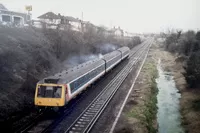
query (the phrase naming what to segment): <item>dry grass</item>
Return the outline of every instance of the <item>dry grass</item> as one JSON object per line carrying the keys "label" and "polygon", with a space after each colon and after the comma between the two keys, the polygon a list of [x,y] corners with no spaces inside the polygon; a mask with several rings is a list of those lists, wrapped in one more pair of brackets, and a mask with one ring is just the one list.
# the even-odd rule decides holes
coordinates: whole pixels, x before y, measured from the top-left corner
{"label": "dry grass", "polygon": [[[150,52],[142,69],[131,94],[120,118],[118,125],[120,125],[120,126],[116,128],[116,132],[119,133],[123,132],[130,133],[128,132],[134,133],[132,132],[141,133],[153,132],[157,130],[156,116],[156,109],[153,107],[156,107],[156,102],[152,99],[155,99],[156,95],[156,93],[152,92],[152,86],[154,86],[154,84],[151,78],[155,79],[156,70],[155,61],[151,55],[152,53],[150,49]],[[157,86],[156,89],[157,91]]]}
{"label": "dry grass", "polygon": [[199,133],[200,129],[200,112],[199,107],[200,95],[200,91],[198,90],[192,90],[182,89],[181,92],[182,96],[181,101],[181,109],[183,117],[183,124],[186,130],[186,132],[191,133]]}

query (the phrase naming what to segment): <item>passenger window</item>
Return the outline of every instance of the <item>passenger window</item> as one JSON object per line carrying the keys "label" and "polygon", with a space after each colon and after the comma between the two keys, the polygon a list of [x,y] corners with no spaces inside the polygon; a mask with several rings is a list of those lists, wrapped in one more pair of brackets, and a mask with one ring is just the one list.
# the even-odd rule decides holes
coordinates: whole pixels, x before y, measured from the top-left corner
{"label": "passenger window", "polygon": [[87,80],[87,75],[85,75],[84,78],[84,82],[88,81]]}
{"label": "passenger window", "polygon": [[74,85],[75,91],[77,89],[78,85],[77,81],[75,81]]}

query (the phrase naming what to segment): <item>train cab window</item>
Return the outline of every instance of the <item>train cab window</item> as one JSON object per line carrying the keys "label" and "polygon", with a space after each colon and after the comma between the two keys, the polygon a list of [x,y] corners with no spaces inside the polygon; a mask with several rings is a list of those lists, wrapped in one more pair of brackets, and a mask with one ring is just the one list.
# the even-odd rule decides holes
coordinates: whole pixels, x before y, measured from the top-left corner
{"label": "train cab window", "polygon": [[45,86],[38,86],[38,92],[37,97],[44,97],[45,95]]}
{"label": "train cab window", "polygon": [[53,97],[53,87],[51,86],[47,86],[46,88],[45,97]]}
{"label": "train cab window", "polygon": [[48,98],[61,98],[62,91],[62,87],[58,86],[39,86],[38,88],[38,92],[37,97]]}
{"label": "train cab window", "polygon": [[61,98],[62,90],[62,88],[58,88],[58,87],[54,89],[54,97],[57,98]]}

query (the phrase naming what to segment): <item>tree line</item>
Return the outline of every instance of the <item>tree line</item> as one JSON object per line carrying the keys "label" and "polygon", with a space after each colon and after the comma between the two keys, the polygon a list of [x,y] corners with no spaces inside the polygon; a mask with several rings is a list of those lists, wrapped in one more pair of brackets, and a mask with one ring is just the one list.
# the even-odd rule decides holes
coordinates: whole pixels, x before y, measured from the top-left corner
{"label": "tree line", "polygon": [[171,52],[174,53],[178,54],[182,59],[184,59],[185,64],[184,67],[185,71],[184,75],[189,87],[192,88],[199,88],[200,86],[200,45],[200,31],[195,32],[195,31],[190,30],[186,32],[184,32],[181,30],[175,30],[177,31],[172,31],[167,34],[162,33],[161,35],[165,37],[166,37],[165,42],[165,49],[166,49]]}

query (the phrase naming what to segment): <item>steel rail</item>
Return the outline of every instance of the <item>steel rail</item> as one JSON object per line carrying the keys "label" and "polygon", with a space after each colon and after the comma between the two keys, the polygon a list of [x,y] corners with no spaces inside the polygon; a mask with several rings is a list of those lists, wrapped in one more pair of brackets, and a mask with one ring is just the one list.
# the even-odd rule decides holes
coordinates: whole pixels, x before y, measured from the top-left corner
{"label": "steel rail", "polygon": [[46,109],[42,111],[38,114],[38,115],[34,117],[35,118],[24,125],[20,128],[13,132],[18,133],[24,133],[31,129],[34,125],[36,125],[39,120],[41,120],[47,110]]}

